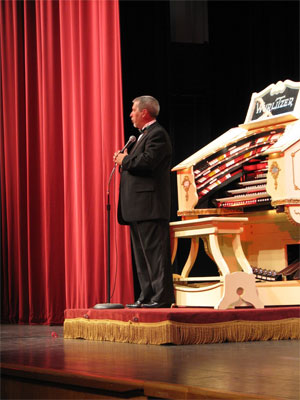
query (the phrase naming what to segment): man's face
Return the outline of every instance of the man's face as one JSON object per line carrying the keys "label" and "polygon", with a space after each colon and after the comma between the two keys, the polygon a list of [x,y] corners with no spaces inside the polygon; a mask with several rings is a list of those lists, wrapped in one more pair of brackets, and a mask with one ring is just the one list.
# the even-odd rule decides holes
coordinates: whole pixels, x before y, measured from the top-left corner
{"label": "man's face", "polygon": [[138,107],[138,102],[134,102],[132,106],[132,110],[130,114],[130,117],[134,127],[138,129],[144,128],[143,127],[145,123],[144,120],[144,110],[140,111]]}

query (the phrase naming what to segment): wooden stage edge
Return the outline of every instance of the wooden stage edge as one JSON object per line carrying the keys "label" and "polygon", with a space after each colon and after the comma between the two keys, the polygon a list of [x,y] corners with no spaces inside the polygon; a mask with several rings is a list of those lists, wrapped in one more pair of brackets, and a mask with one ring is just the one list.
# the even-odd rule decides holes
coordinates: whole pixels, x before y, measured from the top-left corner
{"label": "wooden stage edge", "polygon": [[28,398],[25,393],[30,394],[30,399],[115,399],[119,398],[134,399],[233,399],[253,399],[276,400],[276,397],[272,396],[254,395],[234,392],[213,390],[205,388],[177,384],[122,378],[115,378],[90,374],[67,372],[59,370],[6,363],[1,363],[1,399],[15,399]]}

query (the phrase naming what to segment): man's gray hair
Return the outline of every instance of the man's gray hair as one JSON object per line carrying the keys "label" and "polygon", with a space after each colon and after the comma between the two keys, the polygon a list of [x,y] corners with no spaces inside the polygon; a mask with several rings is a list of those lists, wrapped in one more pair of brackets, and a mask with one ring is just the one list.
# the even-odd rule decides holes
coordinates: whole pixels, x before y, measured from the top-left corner
{"label": "man's gray hair", "polygon": [[145,95],[144,96],[140,96],[134,99],[132,103],[137,102],[139,111],[141,111],[143,109],[147,109],[147,110],[151,116],[151,117],[155,118],[159,115],[160,107],[158,100],[151,96]]}

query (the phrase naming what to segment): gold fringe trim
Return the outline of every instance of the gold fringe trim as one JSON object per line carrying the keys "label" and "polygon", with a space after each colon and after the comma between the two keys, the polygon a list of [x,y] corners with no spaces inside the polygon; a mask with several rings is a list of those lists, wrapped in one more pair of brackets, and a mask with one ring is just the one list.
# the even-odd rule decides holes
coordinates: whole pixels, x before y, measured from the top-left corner
{"label": "gold fringe trim", "polygon": [[166,321],[154,323],[142,323],[129,321],[127,322],[103,319],[95,319],[75,318],[64,320],[64,339],[81,339],[101,341],[110,341],[128,343],[160,345],[170,343],[179,345],[196,344],[202,344],[226,342],[264,341],[269,340],[300,339],[300,322],[299,318],[291,318],[272,321],[247,321],[241,320],[208,324],[194,324],[171,321]]}

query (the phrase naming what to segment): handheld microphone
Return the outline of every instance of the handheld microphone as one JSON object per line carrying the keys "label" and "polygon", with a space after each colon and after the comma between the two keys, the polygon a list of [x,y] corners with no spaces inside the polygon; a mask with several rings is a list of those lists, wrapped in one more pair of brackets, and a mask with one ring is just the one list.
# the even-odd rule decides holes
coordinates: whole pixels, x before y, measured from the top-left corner
{"label": "handheld microphone", "polygon": [[121,153],[123,153],[130,145],[131,144],[135,142],[136,141],[136,137],[132,135],[127,142],[123,148],[120,152]]}

